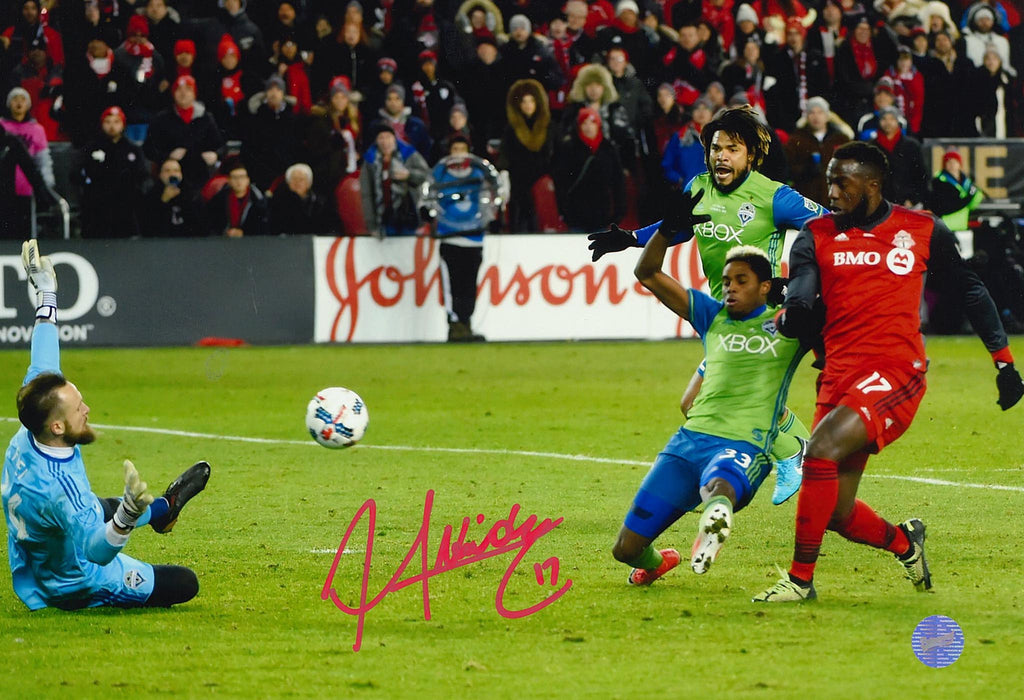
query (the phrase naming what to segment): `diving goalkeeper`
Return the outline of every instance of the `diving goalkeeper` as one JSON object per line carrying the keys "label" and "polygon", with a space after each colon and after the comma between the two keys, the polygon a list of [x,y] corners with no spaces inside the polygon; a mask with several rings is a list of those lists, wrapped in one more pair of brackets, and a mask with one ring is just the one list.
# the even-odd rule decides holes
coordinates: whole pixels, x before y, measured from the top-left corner
{"label": "diving goalkeeper", "polygon": [[88,421],[90,410],[78,388],[60,373],[57,315],[56,279],[50,259],[40,256],[36,240],[23,243],[22,262],[36,294],[37,306],[28,373],[16,399],[21,427],[10,442],[5,455],[0,490],[8,533],[8,552],[14,590],[31,611],[49,606],[68,610],[101,606],[134,607],[142,606],[165,607],[191,600],[199,591],[196,574],[186,567],[151,565],[121,553],[134,528],[148,524],[159,533],[170,533],[184,505],[206,486],[211,466],[199,461],[171,483],[163,495],[154,499],[131,462],[124,461],[125,486],[123,498],[98,498],[91,490],[80,448],[96,440]]}

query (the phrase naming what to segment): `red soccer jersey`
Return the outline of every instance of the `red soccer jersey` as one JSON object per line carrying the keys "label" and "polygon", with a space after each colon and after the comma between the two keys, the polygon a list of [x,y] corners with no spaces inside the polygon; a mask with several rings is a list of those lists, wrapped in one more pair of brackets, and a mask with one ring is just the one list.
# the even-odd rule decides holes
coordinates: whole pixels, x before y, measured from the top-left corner
{"label": "red soccer jersey", "polygon": [[920,306],[935,220],[929,215],[894,205],[889,216],[866,231],[857,227],[838,232],[831,216],[814,219],[806,225],[813,235],[814,251],[820,275],[821,295],[827,311],[823,332],[826,358],[825,381],[842,377],[852,370],[881,365],[904,365],[923,372],[927,364],[921,331]]}

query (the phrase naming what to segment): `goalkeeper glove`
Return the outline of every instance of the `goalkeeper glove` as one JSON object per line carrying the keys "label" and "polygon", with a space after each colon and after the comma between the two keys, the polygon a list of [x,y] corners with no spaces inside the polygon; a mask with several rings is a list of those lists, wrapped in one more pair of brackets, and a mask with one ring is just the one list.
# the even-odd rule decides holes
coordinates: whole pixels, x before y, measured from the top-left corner
{"label": "goalkeeper glove", "polygon": [[147,484],[142,481],[136,469],[130,460],[124,460],[125,486],[124,495],[113,517],[113,523],[119,529],[129,531],[135,527],[135,523],[155,498],[147,490]]}
{"label": "goalkeeper glove", "polygon": [[1024,395],[1024,382],[1015,367],[1013,362],[996,361],[998,372],[996,380],[999,397],[997,402],[1003,411],[1007,410],[1019,402]]}
{"label": "goalkeeper glove", "polygon": [[588,238],[591,242],[587,249],[593,251],[592,261],[596,262],[607,253],[618,252],[630,247],[641,247],[633,231],[623,229],[613,223],[608,230],[589,234]]}
{"label": "goalkeeper glove", "polygon": [[56,302],[57,281],[52,263],[48,257],[40,255],[37,241],[33,239],[23,243],[22,252],[22,261],[29,280],[36,293],[36,317],[52,321],[56,321]]}
{"label": "goalkeeper glove", "polygon": [[704,190],[700,190],[695,196],[692,191],[677,193],[668,204],[667,213],[658,231],[671,241],[682,235],[680,242],[684,242],[689,240],[694,236],[693,227],[698,224],[708,222],[712,220],[709,214],[694,215],[693,210],[704,194]]}

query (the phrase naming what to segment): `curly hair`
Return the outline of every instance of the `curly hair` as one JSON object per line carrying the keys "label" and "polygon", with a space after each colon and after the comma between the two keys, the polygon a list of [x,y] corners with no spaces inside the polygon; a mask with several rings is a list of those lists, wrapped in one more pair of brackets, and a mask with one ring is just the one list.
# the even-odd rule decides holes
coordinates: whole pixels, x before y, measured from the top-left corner
{"label": "curly hair", "polygon": [[715,118],[702,129],[700,138],[705,150],[705,159],[709,171],[713,170],[712,165],[709,161],[710,146],[714,136],[719,131],[723,131],[732,138],[742,141],[753,158],[753,169],[757,170],[763,162],[768,152],[772,140],[771,133],[755,109],[748,105],[744,105],[726,109],[718,113]]}

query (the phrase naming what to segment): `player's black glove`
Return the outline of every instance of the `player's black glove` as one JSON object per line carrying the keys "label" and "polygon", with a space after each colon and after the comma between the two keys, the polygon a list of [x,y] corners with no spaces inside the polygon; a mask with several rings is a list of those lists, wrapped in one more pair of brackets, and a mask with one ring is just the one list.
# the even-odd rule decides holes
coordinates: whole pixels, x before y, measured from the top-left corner
{"label": "player's black glove", "polygon": [[996,380],[999,397],[997,402],[1003,411],[1007,410],[1017,404],[1024,395],[1024,382],[1012,362],[997,362],[998,374]]}
{"label": "player's black glove", "polygon": [[819,296],[811,309],[798,306],[786,307],[775,315],[779,333],[787,337],[799,339],[807,345],[813,347],[824,326],[825,316],[825,307]]}
{"label": "player's black glove", "polygon": [[694,235],[693,228],[697,224],[709,222],[711,218],[709,214],[693,215],[693,209],[703,196],[705,190],[701,190],[695,195],[690,191],[675,193],[668,202],[667,213],[658,232],[672,241],[682,233],[684,241],[690,240]]}
{"label": "player's black glove", "polygon": [[589,234],[588,238],[591,242],[587,248],[593,252],[592,261],[596,262],[607,253],[618,252],[631,247],[641,247],[633,231],[623,229],[613,223],[608,230]]}
{"label": "player's black glove", "polygon": [[787,290],[788,278],[782,277],[776,277],[771,279],[771,287],[767,296],[767,301],[770,306],[780,306],[784,303]]}

